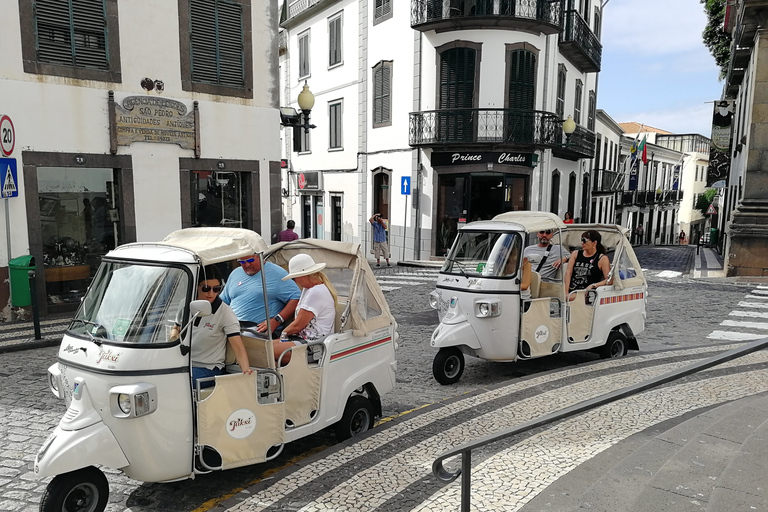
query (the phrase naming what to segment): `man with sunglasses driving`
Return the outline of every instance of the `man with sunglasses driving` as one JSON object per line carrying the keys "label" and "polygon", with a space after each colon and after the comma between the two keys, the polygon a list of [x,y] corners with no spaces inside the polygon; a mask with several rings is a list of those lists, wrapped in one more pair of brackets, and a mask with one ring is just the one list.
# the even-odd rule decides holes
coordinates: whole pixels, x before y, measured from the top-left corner
{"label": "man with sunglasses driving", "polygon": [[[228,279],[221,294],[221,299],[231,307],[244,327],[255,326],[258,332],[267,332],[268,328],[265,312],[260,261],[257,254],[253,256],[239,259],[240,267],[233,270]],[[269,321],[273,333],[279,333],[285,321],[293,316],[301,294],[300,288],[291,280],[281,280],[289,273],[280,266],[270,262],[266,262],[264,267],[270,317]]]}
{"label": "man with sunglasses driving", "polygon": [[551,241],[554,235],[554,231],[550,229],[539,231],[537,235],[538,244],[528,246],[524,249],[523,256],[530,262],[532,270],[539,273],[541,280],[547,282],[555,282],[558,278],[558,273],[563,264],[567,262],[569,257],[568,251],[558,244],[553,245]]}

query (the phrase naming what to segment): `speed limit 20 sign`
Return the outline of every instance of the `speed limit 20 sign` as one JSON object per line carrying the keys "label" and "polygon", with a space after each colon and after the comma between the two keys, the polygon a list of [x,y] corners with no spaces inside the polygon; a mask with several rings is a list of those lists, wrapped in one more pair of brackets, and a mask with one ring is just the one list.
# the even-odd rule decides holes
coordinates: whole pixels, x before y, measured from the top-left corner
{"label": "speed limit 20 sign", "polygon": [[4,114],[0,119],[0,150],[4,156],[10,156],[14,150],[15,142],[15,132],[13,124],[10,117]]}

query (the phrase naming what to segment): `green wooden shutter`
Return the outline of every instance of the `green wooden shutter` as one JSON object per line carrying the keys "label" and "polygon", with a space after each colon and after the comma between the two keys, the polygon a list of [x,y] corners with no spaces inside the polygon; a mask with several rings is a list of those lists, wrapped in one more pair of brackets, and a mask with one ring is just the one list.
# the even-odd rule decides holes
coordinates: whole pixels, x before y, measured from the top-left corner
{"label": "green wooden shutter", "polygon": [[474,139],[474,112],[459,110],[474,108],[476,50],[465,47],[458,47],[446,51],[441,54],[439,109],[448,111],[438,114],[438,130],[442,139],[449,142],[454,141],[469,141]]}
{"label": "green wooden shutter", "polygon": [[535,81],[536,57],[534,53],[527,50],[514,50],[510,57],[510,65],[508,95],[508,103],[507,108],[525,110],[533,110],[535,103]]}
{"label": "green wooden shutter", "polygon": [[506,140],[513,143],[528,144],[533,142],[535,117],[534,113],[535,99],[535,89],[536,55],[531,51],[521,49],[512,51],[510,58],[510,63],[507,106],[510,110],[506,116],[506,123],[507,129]]}
{"label": "green wooden shutter", "polygon": [[581,112],[582,96],[583,86],[582,81],[577,79],[575,86],[574,109],[574,120],[579,126],[581,123]]}
{"label": "green wooden shutter", "polygon": [[342,58],[341,53],[341,34],[342,18],[339,16],[329,22],[329,66],[335,65],[341,62]]}
{"label": "green wooden shutter", "polygon": [[564,65],[560,64],[558,71],[557,90],[556,109],[556,113],[559,118],[563,120],[565,112],[565,100],[566,78],[566,69]]}
{"label": "green wooden shutter", "polygon": [[237,3],[217,0],[217,12],[219,64],[219,84],[239,88],[243,88],[245,84],[243,17],[242,5]]}
{"label": "green wooden shutter", "polygon": [[391,63],[384,63],[382,67],[382,83],[381,106],[381,122],[387,122],[391,121]]}
{"label": "green wooden shutter", "polygon": [[190,28],[192,71],[192,81],[240,88],[244,87],[245,82],[243,36],[243,14],[241,5],[223,0],[190,0]]}
{"label": "green wooden shutter", "polygon": [[384,69],[383,63],[380,63],[375,66],[373,73],[374,100],[373,103],[373,122],[374,126],[383,122],[383,117],[383,67]]}
{"label": "green wooden shutter", "polygon": [[38,61],[63,64],[78,67],[109,69],[109,61],[107,47],[107,33],[105,0],[36,0],[34,6],[37,53]]}

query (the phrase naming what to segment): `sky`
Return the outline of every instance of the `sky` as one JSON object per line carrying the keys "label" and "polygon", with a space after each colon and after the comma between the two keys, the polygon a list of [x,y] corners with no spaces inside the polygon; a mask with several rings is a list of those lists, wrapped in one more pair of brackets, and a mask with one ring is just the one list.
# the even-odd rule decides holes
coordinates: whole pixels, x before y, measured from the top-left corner
{"label": "sky", "polygon": [[610,0],[603,10],[602,63],[599,78],[597,106],[617,122],[636,122],[674,133],[696,133],[710,137],[713,105],[708,103],[720,99],[724,82],[719,80],[719,70],[707,47],[703,44],[701,35],[708,19],[699,0]]}

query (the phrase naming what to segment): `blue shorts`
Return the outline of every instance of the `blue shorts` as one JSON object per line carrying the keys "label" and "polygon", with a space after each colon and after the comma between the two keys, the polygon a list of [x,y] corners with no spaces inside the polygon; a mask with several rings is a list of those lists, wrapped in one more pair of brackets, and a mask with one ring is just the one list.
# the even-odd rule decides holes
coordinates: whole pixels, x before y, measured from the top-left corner
{"label": "blue shorts", "polygon": [[[214,367],[214,369],[209,369],[202,367],[196,367],[192,366],[192,374],[193,386],[198,379],[209,377],[213,377],[217,375],[224,375],[224,369],[222,368]],[[210,387],[214,385],[214,381],[201,382],[200,387],[205,388]]]}

